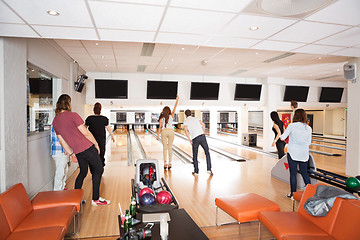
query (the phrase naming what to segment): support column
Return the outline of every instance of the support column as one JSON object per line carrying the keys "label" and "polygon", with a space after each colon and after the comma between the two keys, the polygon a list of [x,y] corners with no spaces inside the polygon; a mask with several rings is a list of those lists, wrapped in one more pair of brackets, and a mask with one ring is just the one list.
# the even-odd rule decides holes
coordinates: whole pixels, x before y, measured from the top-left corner
{"label": "support column", "polygon": [[360,90],[360,58],[358,58],[353,62],[357,64],[357,73],[356,71],[357,79],[355,83],[351,81],[348,82],[347,95],[348,99],[347,100],[348,107],[347,116],[347,140],[346,163],[346,175],[353,176],[360,175],[360,114],[360,106],[359,104],[360,98],[359,94]]}
{"label": "support column", "polygon": [[210,112],[210,134],[208,134],[212,137],[217,137],[217,109],[211,109]]}
{"label": "support column", "polygon": [[244,106],[237,110],[237,112],[238,120],[237,118],[238,124],[238,143],[241,144],[242,142],[242,134],[247,133],[248,133],[248,108]]}
{"label": "support column", "polygon": [[270,113],[277,110],[277,106],[276,102],[277,98],[274,96],[280,96],[280,94],[279,85],[269,83],[265,85],[263,85],[263,87],[266,95],[265,98],[265,102],[263,112],[263,150],[269,152],[271,152],[276,151],[276,147],[272,147],[271,145],[273,141],[274,137],[274,135],[272,131],[273,123],[270,117]]}

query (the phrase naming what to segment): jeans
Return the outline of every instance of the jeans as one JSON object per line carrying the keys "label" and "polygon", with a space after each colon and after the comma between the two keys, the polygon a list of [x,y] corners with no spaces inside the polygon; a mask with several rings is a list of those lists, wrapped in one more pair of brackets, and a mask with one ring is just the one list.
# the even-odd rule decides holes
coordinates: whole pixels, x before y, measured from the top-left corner
{"label": "jeans", "polygon": [[98,144],[100,150],[100,154],[99,155],[102,162],[103,166],[105,166],[105,156],[104,158],[105,153],[106,139],[97,139],[95,140],[99,143]]}
{"label": "jeans", "polygon": [[89,167],[92,174],[93,193],[92,198],[94,200],[98,200],[99,198],[99,191],[101,180],[101,179],[103,172],[103,167],[102,162],[98,153],[97,149],[96,149],[93,144],[91,147],[80,153],[76,154],[80,170],[75,182],[75,189],[81,189],[83,184],[84,179],[88,173],[88,169]]}
{"label": "jeans", "polygon": [[198,163],[198,150],[200,144],[202,148],[203,148],[206,156],[207,170],[210,171],[211,169],[211,160],[210,156],[209,149],[205,135],[204,134],[198,136],[193,139],[192,140],[193,161],[194,167],[194,172],[197,173],[199,172]]}
{"label": "jeans", "polygon": [[307,171],[308,167],[308,163],[309,161],[304,162],[298,161],[293,160],[290,155],[291,154],[287,153],[287,158],[289,166],[290,174],[290,180],[291,194],[297,190],[297,165],[299,165],[299,167],[300,173],[304,181],[305,185],[310,184],[310,178]]}

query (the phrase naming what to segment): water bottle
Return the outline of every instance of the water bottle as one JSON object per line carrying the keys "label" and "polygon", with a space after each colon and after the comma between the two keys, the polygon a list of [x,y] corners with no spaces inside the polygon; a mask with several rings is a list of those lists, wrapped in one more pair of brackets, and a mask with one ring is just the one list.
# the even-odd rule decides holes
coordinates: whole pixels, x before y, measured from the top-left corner
{"label": "water bottle", "polygon": [[132,218],[135,218],[136,216],[136,201],[134,197],[131,198],[130,210],[130,214]]}

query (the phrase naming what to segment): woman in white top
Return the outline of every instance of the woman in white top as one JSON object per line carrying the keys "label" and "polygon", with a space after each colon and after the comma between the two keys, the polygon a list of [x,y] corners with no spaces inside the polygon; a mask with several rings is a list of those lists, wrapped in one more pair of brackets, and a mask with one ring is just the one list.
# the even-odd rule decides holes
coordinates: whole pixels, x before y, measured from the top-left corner
{"label": "woman in white top", "polygon": [[307,116],[306,112],[302,109],[297,109],[294,114],[292,122],[286,129],[280,137],[281,140],[285,140],[289,136],[289,141],[287,149],[287,157],[289,166],[290,174],[290,180],[291,192],[287,196],[288,198],[292,198],[293,192],[296,192],[297,186],[297,167],[299,164],[299,169],[304,181],[305,185],[310,183],[310,178],[307,171],[308,167],[309,153],[309,146],[311,143],[312,129],[307,124]]}
{"label": "woman in white top", "polygon": [[[164,168],[165,170],[169,169],[170,170],[172,166],[172,147],[174,139],[174,130],[172,122],[173,122],[173,119],[178,102],[179,98],[177,94],[175,106],[171,112],[171,109],[167,106],[165,106],[162,111],[159,117],[159,127],[157,133],[157,141],[159,138],[160,132],[161,130],[161,138],[163,146],[163,152]],[[169,159],[167,160],[167,154]]]}

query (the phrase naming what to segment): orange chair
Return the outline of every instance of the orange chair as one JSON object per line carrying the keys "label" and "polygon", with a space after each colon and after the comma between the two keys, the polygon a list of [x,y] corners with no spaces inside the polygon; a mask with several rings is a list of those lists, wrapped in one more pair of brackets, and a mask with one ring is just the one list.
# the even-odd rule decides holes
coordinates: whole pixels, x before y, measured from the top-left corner
{"label": "orange chair", "polygon": [[[337,239],[346,240],[355,239],[359,239],[355,230],[355,226],[351,231],[348,227],[352,228],[352,225],[345,226],[340,222],[343,221],[346,225],[349,221],[358,220],[354,222],[357,223],[360,221],[360,205],[357,205],[358,202],[354,203],[354,200],[348,200],[337,198],[331,210],[325,217],[319,217],[313,216],[307,213],[304,207],[304,204],[308,198],[314,195],[317,186],[311,185],[307,185],[300,202],[299,207],[297,212],[261,212],[259,215],[259,219],[277,239],[298,240],[298,239],[311,240],[330,239],[328,240]],[[354,214],[358,214],[355,220],[350,213],[349,207],[353,210]],[[344,234],[342,238],[340,235],[346,231],[355,235],[352,237],[348,234]],[[344,220],[348,217],[347,221]]]}
{"label": "orange chair", "polygon": [[34,197],[32,201],[32,205],[35,210],[61,206],[75,206],[77,211],[74,217],[71,227],[68,232],[72,233],[72,234],[80,232],[81,220],[80,218],[81,214],[81,205],[83,193],[83,189],[70,189],[72,190],[60,191],[50,191],[40,192]]}
{"label": "orange chair", "polygon": [[63,239],[69,225],[76,212],[76,208],[73,206],[65,206],[34,210],[26,192],[22,184],[17,184],[0,194],[0,239],[31,239],[31,236],[37,236],[36,239]]}

